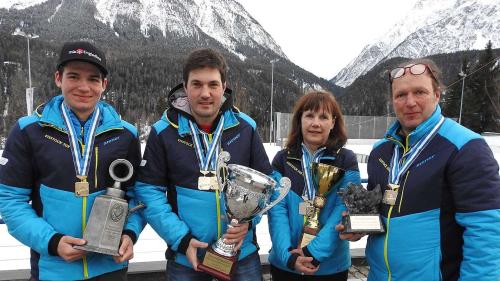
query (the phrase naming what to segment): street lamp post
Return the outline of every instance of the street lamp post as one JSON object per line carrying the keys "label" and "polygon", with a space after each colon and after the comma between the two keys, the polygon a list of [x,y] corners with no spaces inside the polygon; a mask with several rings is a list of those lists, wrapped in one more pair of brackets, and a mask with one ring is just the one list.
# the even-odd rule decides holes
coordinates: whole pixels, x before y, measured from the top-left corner
{"label": "street lamp post", "polygon": [[273,99],[274,75],[274,63],[275,63],[280,59],[274,59],[270,61],[271,65],[271,71],[272,69],[271,76],[271,94],[270,113],[270,126],[269,139],[270,145],[272,142],[273,123]]}
{"label": "street lamp post", "polygon": [[29,88],[26,89],[27,112],[28,115],[31,115],[33,107],[33,92],[31,76],[30,52],[30,39],[34,39],[39,38],[39,36],[35,34],[29,34],[22,31],[18,28],[11,34],[15,36],[17,36],[16,35],[24,37],[27,39],[27,47],[28,69],[28,76]]}
{"label": "street lamp post", "polygon": [[462,86],[461,96],[460,101],[460,105],[459,116],[458,123],[461,124],[462,111],[463,103],[463,99],[464,89],[465,79],[467,76],[467,74],[462,71],[459,74],[459,76],[461,76],[463,81]]}

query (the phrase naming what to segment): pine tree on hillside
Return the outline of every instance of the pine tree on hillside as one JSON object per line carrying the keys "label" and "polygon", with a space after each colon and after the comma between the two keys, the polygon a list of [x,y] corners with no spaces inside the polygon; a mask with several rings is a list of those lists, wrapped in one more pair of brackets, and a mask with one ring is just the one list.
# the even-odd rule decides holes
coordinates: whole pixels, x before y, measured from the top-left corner
{"label": "pine tree on hillside", "polygon": [[[460,116],[460,108],[462,92],[462,87],[466,81],[466,78],[469,73],[469,60],[465,55],[462,59],[462,65],[460,71],[456,76],[456,79],[450,87],[446,88],[445,92],[443,95],[441,103],[443,110],[443,114],[447,117],[455,118],[458,120]],[[462,106],[463,109],[463,103]]]}
{"label": "pine tree on hillside", "polygon": [[[464,125],[474,131],[480,133],[487,131],[497,131],[499,127],[500,110],[498,102],[498,89],[495,83],[495,77],[498,77],[498,67],[494,67],[494,64],[497,60],[493,54],[491,40],[487,45],[485,51],[481,54],[477,63],[472,69],[470,79],[467,87],[470,91],[464,118]],[[465,97],[464,102],[465,105]]]}

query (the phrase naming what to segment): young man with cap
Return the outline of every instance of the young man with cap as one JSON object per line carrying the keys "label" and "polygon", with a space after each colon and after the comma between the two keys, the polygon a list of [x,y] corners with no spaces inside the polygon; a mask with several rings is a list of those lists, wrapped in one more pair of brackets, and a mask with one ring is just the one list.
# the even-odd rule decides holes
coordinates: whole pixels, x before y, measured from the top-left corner
{"label": "young man with cap", "polygon": [[250,223],[239,224],[227,229],[221,204],[219,186],[213,183],[216,161],[220,151],[224,150],[230,153],[230,163],[246,166],[267,174],[272,174],[272,169],[253,120],[233,106],[231,90],[226,87],[226,64],[224,58],[216,51],[209,49],[202,49],[191,52],[184,66],[183,75],[184,83],[173,88],[169,94],[169,107],[161,119],[152,126],[145,150],[143,164],[140,168],[135,190],[138,199],[147,205],[144,214],[149,224],[168,243],[167,258],[167,280],[212,281],[212,276],[200,271],[198,266],[203,256],[204,248],[222,236],[228,244],[235,244],[239,255],[232,278],[233,281],[252,280],[261,280],[261,268],[255,232],[255,226],[260,218],[256,218]]}
{"label": "young man with cap", "polygon": [[[137,212],[129,216],[122,234],[119,255],[115,257],[74,249],[74,245],[84,245],[86,241],[81,239],[95,198],[114,183],[108,172],[111,162],[119,158],[128,159],[136,169],[140,161],[140,149],[136,128],[124,121],[110,105],[99,100],[108,83],[106,76],[108,72],[104,53],[88,42],[70,42],[63,45],[55,76],[55,83],[63,92],[37,108],[33,115],[20,118],[11,131],[0,162],[0,211],[11,235],[31,249],[31,280],[126,280],[127,261],[133,257],[133,246],[145,223]],[[121,185],[127,188],[133,185],[133,179]],[[128,203],[135,206],[135,201],[132,197]],[[133,193],[129,192],[128,196],[133,197]]]}

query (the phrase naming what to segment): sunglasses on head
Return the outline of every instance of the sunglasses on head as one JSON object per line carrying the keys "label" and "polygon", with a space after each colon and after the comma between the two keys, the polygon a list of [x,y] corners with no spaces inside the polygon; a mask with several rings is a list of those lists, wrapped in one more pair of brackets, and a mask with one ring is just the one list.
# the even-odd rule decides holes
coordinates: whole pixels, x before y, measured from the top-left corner
{"label": "sunglasses on head", "polygon": [[414,75],[419,75],[423,74],[427,69],[433,79],[437,81],[432,71],[428,65],[418,63],[420,64],[414,64],[403,67],[397,67],[393,69],[389,72],[389,78],[391,83],[392,83],[394,79],[400,78],[406,74],[406,69],[409,69],[409,72]]}

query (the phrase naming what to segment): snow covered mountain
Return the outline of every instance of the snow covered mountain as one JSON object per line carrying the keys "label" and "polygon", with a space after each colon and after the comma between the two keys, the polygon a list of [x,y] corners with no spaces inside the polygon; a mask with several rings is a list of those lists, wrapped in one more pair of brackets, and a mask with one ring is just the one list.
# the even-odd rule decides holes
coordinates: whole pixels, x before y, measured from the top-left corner
{"label": "snow covered mountain", "polygon": [[[249,48],[262,48],[273,52],[280,57],[286,58],[284,53],[274,40],[244,8],[237,2],[233,0],[185,0],[181,1],[169,0],[0,0],[0,9],[17,10],[22,10],[39,7],[45,5],[47,9],[52,9],[46,19],[46,25],[57,24],[57,18],[68,17],[68,10],[78,15],[87,12],[90,5],[93,18],[114,31],[114,35],[118,37],[121,35],[116,26],[125,22],[138,23],[140,30],[144,37],[149,37],[153,29],[159,30],[164,37],[175,36],[173,37],[195,38],[199,39],[208,36],[217,41],[228,50],[243,60],[247,57],[241,50],[242,46]],[[82,5],[87,7],[82,9]]]}
{"label": "snow covered mountain", "polygon": [[339,86],[347,87],[358,77],[366,73],[380,62],[395,57],[417,58],[442,53],[447,53],[465,50],[475,50],[485,48],[487,41],[491,40],[494,48],[498,48],[500,44],[500,0],[419,0],[411,11],[396,24],[384,35],[373,43],[366,46],[358,56],[353,60],[330,81]]}

